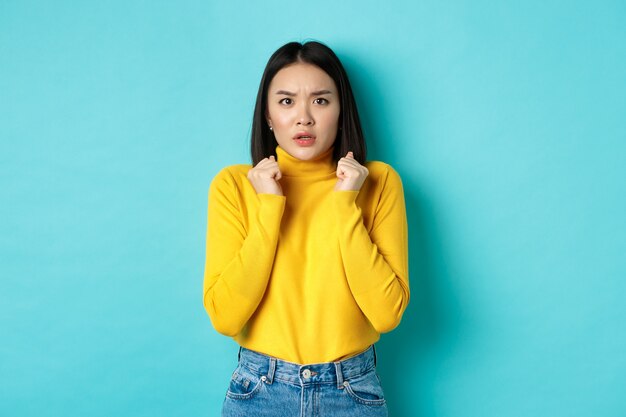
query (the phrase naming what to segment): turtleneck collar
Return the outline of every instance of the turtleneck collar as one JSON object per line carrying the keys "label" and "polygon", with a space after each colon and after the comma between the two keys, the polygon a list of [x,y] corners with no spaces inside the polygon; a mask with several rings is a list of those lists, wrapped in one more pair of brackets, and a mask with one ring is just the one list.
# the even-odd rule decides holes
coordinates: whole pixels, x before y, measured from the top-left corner
{"label": "turtleneck collar", "polygon": [[301,160],[294,157],[278,145],[276,148],[277,161],[282,175],[294,177],[319,176],[327,175],[336,172],[336,165],[332,158],[333,156],[334,145],[330,147],[327,151],[310,160]]}

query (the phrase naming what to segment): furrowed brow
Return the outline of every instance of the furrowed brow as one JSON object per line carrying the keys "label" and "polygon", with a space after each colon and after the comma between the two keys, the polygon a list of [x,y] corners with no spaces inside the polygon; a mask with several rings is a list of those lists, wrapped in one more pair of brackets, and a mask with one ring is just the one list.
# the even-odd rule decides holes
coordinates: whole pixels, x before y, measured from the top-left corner
{"label": "furrowed brow", "polygon": [[[278,90],[274,93],[277,95],[297,96],[295,95],[298,95],[294,93],[286,90]],[[320,90],[312,92],[311,95],[318,96],[318,95],[333,94],[332,91],[324,89],[325,90]]]}

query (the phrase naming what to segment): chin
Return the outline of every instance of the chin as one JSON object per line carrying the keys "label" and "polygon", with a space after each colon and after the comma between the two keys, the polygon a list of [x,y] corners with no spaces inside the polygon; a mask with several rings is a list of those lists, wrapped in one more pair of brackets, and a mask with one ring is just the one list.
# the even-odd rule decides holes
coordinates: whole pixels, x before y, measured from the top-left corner
{"label": "chin", "polygon": [[325,152],[326,149],[321,148],[316,146],[311,146],[313,147],[297,147],[296,151],[295,149],[296,155],[302,156],[302,159],[312,159],[320,155]]}
{"label": "chin", "polygon": [[314,158],[320,154],[318,151],[310,149],[297,149],[291,154],[301,160],[309,160]]}

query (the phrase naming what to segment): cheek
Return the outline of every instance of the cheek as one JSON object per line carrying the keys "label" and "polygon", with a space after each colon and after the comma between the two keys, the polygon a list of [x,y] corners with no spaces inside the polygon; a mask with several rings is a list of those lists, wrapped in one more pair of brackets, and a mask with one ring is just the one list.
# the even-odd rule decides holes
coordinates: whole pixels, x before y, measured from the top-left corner
{"label": "cheek", "polygon": [[337,103],[331,110],[329,113],[329,118],[332,119],[335,124],[337,124],[340,117],[340,107]]}
{"label": "cheek", "polygon": [[274,126],[280,129],[281,127],[290,126],[292,123],[294,117],[292,112],[287,111],[283,110],[284,111],[278,111],[270,112],[270,116]]}
{"label": "cheek", "polygon": [[339,117],[339,111],[335,111],[337,112],[328,112],[324,114],[324,124],[329,128],[334,130],[338,127]]}

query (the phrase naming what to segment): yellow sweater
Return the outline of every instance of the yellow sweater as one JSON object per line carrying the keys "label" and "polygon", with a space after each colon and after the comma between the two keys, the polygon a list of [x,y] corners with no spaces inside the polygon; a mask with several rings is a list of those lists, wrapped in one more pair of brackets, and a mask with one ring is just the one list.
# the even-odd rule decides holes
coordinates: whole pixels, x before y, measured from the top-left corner
{"label": "yellow sweater", "polygon": [[390,165],[376,161],[365,162],[369,173],[360,191],[334,191],[337,164],[332,161],[333,148],[311,161],[299,161],[277,146],[277,159],[282,175],[280,182],[284,196],[257,193],[247,178],[251,165],[243,164],[225,167],[212,180],[209,191],[207,241],[204,280],[204,305],[216,330],[235,339],[241,346],[295,363],[310,364],[344,359],[361,352],[380,339],[380,333],[388,332],[398,325],[409,301],[408,262],[408,232],[402,182],[396,171]]}

